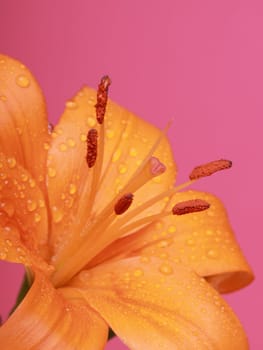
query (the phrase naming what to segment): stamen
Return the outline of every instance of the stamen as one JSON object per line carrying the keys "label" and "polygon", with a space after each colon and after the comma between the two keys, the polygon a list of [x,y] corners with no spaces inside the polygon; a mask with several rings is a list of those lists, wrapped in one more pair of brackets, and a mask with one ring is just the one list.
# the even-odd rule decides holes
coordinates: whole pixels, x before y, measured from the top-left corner
{"label": "stamen", "polygon": [[115,205],[114,210],[116,214],[116,215],[120,215],[126,212],[132,203],[133,199],[133,194],[131,193],[127,193],[120,198]]}
{"label": "stamen", "polygon": [[150,159],[150,169],[153,176],[158,176],[165,172],[166,168],[166,166],[162,163],[161,163],[159,159],[153,156]]}
{"label": "stamen", "polygon": [[196,200],[191,200],[178,203],[173,207],[172,211],[173,215],[182,215],[190,213],[203,211],[209,208],[210,206],[210,204],[203,200],[199,199],[194,199]]}
{"label": "stamen", "polygon": [[232,164],[232,162],[228,160],[220,159],[222,160],[213,161],[200,166],[195,167],[190,174],[189,177],[192,180],[198,179],[204,177],[209,176],[218,171],[226,169],[231,168]]}
{"label": "stamen", "polygon": [[97,102],[95,106],[96,110],[96,114],[97,120],[99,124],[102,124],[104,120],[104,114],[105,116],[107,102],[108,96],[108,89],[111,83],[111,81],[109,77],[107,76],[103,76],[105,77],[102,77],[101,81],[98,87],[97,98]]}
{"label": "stamen", "polygon": [[87,135],[87,154],[86,158],[89,169],[90,168],[94,166],[96,161],[97,155],[97,147],[98,147],[97,143],[98,137],[98,133],[96,129],[90,129]]}

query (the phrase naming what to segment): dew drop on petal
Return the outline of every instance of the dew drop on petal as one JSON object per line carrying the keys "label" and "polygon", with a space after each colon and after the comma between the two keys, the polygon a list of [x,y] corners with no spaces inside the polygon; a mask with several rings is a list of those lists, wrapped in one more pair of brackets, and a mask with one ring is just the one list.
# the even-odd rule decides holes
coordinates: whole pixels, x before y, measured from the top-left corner
{"label": "dew drop on petal", "polygon": [[49,150],[50,146],[47,142],[44,142],[43,145],[44,150]]}
{"label": "dew drop on petal", "polygon": [[8,239],[6,239],[5,242],[10,248],[12,246],[12,242]]}
{"label": "dew drop on petal", "polygon": [[114,131],[110,129],[106,130],[106,135],[108,139],[112,139],[115,135]]}
{"label": "dew drop on petal", "polygon": [[122,150],[118,149],[113,153],[112,157],[112,161],[113,163],[118,161],[121,155],[121,151]]}
{"label": "dew drop on petal", "polygon": [[76,193],[77,189],[76,185],[74,184],[70,184],[69,187],[69,193],[72,195]]}
{"label": "dew drop on petal", "polygon": [[21,174],[21,179],[23,182],[27,182],[28,180],[28,175],[24,173]]}
{"label": "dew drop on petal", "polygon": [[7,161],[8,167],[12,169],[13,168],[16,166],[16,159],[12,157],[8,158]]}
{"label": "dew drop on petal", "polygon": [[76,143],[74,139],[70,138],[67,140],[67,143],[70,148],[74,148],[76,145]]}
{"label": "dew drop on petal", "polygon": [[55,223],[57,223],[61,222],[62,218],[63,220],[64,212],[55,206],[52,207],[53,219]]}
{"label": "dew drop on petal", "polygon": [[78,106],[76,102],[71,100],[68,100],[66,103],[66,108],[72,110],[77,108]]}
{"label": "dew drop on petal", "polygon": [[126,165],[122,164],[119,166],[119,173],[121,174],[125,174],[127,171],[128,170]]}
{"label": "dew drop on petal", "polygon": [[82,142],[86,142],[87,140],[87,135],[83,133],[81,134],[80,135],[80,139]]}
{"label": "dew drop on petal", "polygon": [[24,75],[19,75],[18,77],[17,75],[16,81],[17,85],[22,88],[26,88],[29,87],[30,83],[30,81],[28,77]]}
{"label": "dew drop on petal", "polygon": [[34,215],[34,219],[35,223],[37,223],[41,221],[41,215],[39,213],[35,213]]}
{"label": "dew drop on petal", "polygon": [[218,251],[213,249],[209,249],[206,254],[208,258],[215,259],[217,259],[219,255]]}
{"label": "dew drop on petal", "polygon": [[54,167],[49,167],[48,170],[48,175],[50,178],[54,178],[56,175],[56,169],[52,168]]}
{"label": "dew drop on petal", "polygon": [[167,275],[171,275],[173,272],[173,270],[172,266],[166,263],[165,263],[161,265],[160,264],[159,270],[162,274]]}
{"label": "dew drop on petal", "polygon": [[59,150],[63,152],[67,151],[67,145],[65,143],[61,143],[59,146]]}
{"label": "dew drop on petal", "polygon": [[90,117],[88,117],[87,122],[88,126],[90,127],[94,127],[96,124],[96,120],[94,118]]}
{"label": "dew drop on petal", "polygon": [[28,199],[27,202],[27,209],[29,212],[33,212],[37,207],[37,202],[34,200]]}
{"label": "dew drop on petal", "polygon": [[133,274],[136,278],[137,277],[143,276],[144,273],[142,269],[137,269],[135,270],[134,270]]}
{"label": "dew drop on petal", "polygon": [[29,185],[32,189],[33,188],[36,186],[36,183],[34,179],[29,179]]}
{"label": "dew drop on petal", "polygon": [[15,208],[12,202],[10,201],[1,201],[1,206],[0,204],[1,210],[2,210],[10,217],[14,216]]}
{"label": "dew drop on petal", "polygon": [[136,149],[135,148],[131,148],[129,151],[129,155],[132,157],[136,157],[137,155],[138,154]]}

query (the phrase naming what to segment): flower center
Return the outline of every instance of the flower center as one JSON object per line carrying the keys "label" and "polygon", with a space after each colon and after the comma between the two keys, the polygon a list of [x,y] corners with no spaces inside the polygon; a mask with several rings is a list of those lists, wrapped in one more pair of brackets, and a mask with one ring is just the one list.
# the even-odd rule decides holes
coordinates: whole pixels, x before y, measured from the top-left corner
{"label": "flower center", "polygon": [[97,192],[103,179],[102,171],[104,147],[104,119],[108,96],[108,89],[111,82],[108,76],[104,76],[100,82],[97,93],[96,114],[99,130],[95,129],[90,129],[87,134],[87,150],[86,157],[87,165],[90,169],[92,175],[90,195],[87,205],[86,217],[90,218],[84,226],[78,237],[72,237],[76,242],[69,241],[55,262],[56,270],[53,276],[53,285],[60,286],[64,284],[82,269],[97,255],[110,244],[117,239],[123,236],[134,233],[139,229],[148,225],[168,215],[182,215],[194,212],[205,210],[209,208],[209,203],[199,199],[175,204],[172,210],[167,210],[166,207],[162,211],[146,216],[140,215],[146,210],[168,197],[168,204],[175,193],[190,185],[198,179],[202,177],[210,175],[217,171],[231,167],[231,162],[225,160],[221,160],[213,162],[194,168],[190,175],[190,180],[182,185],[165,191],[145,201],[139,206],[133,207],[133,204],[136,200],[136,191],[155,177],[159,176],[165,172],[166,166],[157,158],[153,155],[170,127],[170,122],[160,134],[152,146],[139,167],[135,171],[133,175],[130,179],[120,191],[117,196],[110,201],[96,216],[92,215],[93,204],[95,200]]}

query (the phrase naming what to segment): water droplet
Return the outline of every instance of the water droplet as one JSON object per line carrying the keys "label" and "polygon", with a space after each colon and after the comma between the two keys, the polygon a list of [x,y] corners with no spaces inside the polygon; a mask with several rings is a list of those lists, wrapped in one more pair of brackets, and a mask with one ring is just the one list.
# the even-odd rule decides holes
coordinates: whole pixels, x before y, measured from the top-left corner
{"label": "water droplet", "polygon": [[66,108],[67,108],[71,110],[76,109],[78,106],[76,102],[71,100],[68,100],[66,103]]}
{"label": "water droplet", "polygon": [[82,142],[86,142],[87,140],[87,135],[82,133],[81,135],[80,133],[80,139]]}
{"label": "water droplet", "polygon": [[112,162],[117,162],[119,159],[121,155],[121,149],[118,149],[113,153],[112,158]]}
{"label": "water droplet", "polygon": [[41,215],[39,213],[35,213],[34,216],[34,221],[37,223],[41,221]]}
{"label": "water droplet", "polygon": [[69,187],[69,193],[72,195],[76,193],[77,189],[76,185],[74,184],[70,184]]}
{"label": "water droplet", "polygon": [[36,183],[34,179],[29,179],[29,184],[30,188],[34,188],[36,185]]}
{"label": "water droplet", "polygon": [[45,204],[44,200],[40,199],[39,199],[38,203],[40,208],[42,208],[46,205]]}
{"label": "water droplet", "polygon": [[212,236],[214,233],[212,230],[208,229],[206,231],[206,235],[208,236]]}
{"label": "water droplet", "polygon": [[44,150],[49,150],[50,146],[49,143],[45,142],[44,142],[43,146]]}
{"label": "water droplet", "polygon": [[11,247],[12,246],[12,242],[8,239],[5,240],[5,241],[8,246]]}
{"label": "water droplet", "polygon": [[65,143],[61,143],[59,146],[59,150],[63,152],[67,151],[67,145]]}
{"label": "water droplet", "polygon": [[24,182],[28,181],[28,177],[29,178],[27,174],[23,173],[21,175],[21,180]]}
{"label": "water droplet", "polygon": [[162,274],[167,275],[171,275],[173,272],[173,267],[170,265],[165,263],[161,265],[160,264],[159,270]]}
{"label": "water droplet", "polygon": [[109,129],[107,130],[106,131],[106,135],[108,139],[112,139],[115,135],[115,132],[113,130]]}
{"label": "water droplet", "polygon": [[208,258],[215,259],[217,259],[219,255],[218,251],[213,249],[209,249],[206,254]]}
{"label": "water droplet", "polygon": [[160,240],[162,241],[158,242],[157,246],[158,244],[158,247],[163,248],[167,247],[168,245],[169,247],[170,242],[167,240]]}
{"label": "water droplet", "polygon": [[11,157],[7,159],[7,163],[9,168],[14,168],[16,165],[16,159],[12,157]]}
{"label": "water droplet", "polygon": [[148,263],[150,261],[149,257],[145,256],[142,256],[140,259],[141,262],[144,263]]}
{"label": "water droplet", "polygon": [[137,150],[135,148],[131,148],[129,152],[129,155],[132,157],[136,157],[137,155]]}
{"label": "water droplet", "polygon": [[136,278],[137,277],[143,276],[144,273],[142,269],[137,269],[135,270],[134,270],[133,274]]}
{"label": "water droplet", "polygon": [[0,95],[0,100],[4,101],[3,102],[7,101],[7,97],[4,95]]}
{"label": "water droplet", "polygon": [[52,168],[54,167],[49,167],[48,170],[48,175],[50,178],[54,178],[56,175],[56,169]]}
{"label": "water droplet", "polygon": [[14,216],[15,208],[12,202],[10,201],[6,201],[2,200],[0,206],[3,211],[10,217]]}
{"label": "water droplet", "polygon": [[19,75],[18,77],[17,75],[16,82],[19,87],[25,88],[29,87],[30,83],[30,81],[28,77],[24,75]]}
{"label": "water droplet", "polygon": [[55,223],[57,223],[61,222],[62,218],[63,220],[64,212],[55,206],[53,206],[52,209],[53,215],[53,219]]}
{"label": "water droplet", "polygon": [[96,125],[96,121],[95,118],[89,117],[88,116],[87,123],[89,127],[94,127]]}
{"label": "water droplet", "polygon": [[27,202],[27,208],[29,212],[30,212],[34,211],[37,207],[37,204],[35,200],[28,199]]}
{"label": "water droplet", "polygon": [[195,241],[192,239],[187,239],[186,242],[187,245],[190,246],[194,246],[195,245]]}
{"label": "water droplet", "polygon": [[74,141],[72,138],[69,138],[67,141],[67,143],[70,148],[74,148],[76,145],[75,139]]}
{"label": "water droplet", "polygon": [[119,167],[119,173],[121,174],[125,174],[127,171],[128,170],[126,165],[122,164],[120,164]]}
{"label": "water droplet", "polygon": [[173,233],[176,232],[176,227],[172,225],[168,227],[168,231],[169,233]]}
{"label": "water droplet", "polygon": [[0,252],[0,259],[2,259],[3,260],[7,258],[7,254],[4,252]]}

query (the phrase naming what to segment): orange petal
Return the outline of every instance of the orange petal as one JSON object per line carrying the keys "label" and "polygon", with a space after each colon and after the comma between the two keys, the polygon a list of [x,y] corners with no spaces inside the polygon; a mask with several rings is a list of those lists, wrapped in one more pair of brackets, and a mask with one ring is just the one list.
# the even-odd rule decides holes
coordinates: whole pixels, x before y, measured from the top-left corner
{"label": "orange petal", "polygon": [[25,168],[29,171],[36,180],[41,182],[41,186],[45,188],[44,178],[46,170],[46,153],[45,146],[49,139],[47,130],[48,126],[45,103],[42,93],[35,79],[27,68],[18,61],[0,54],[0,108],[1,122],[0,145],[1,151],[8,156],[13,157]]}
{"label": "orange petal", "polygon": [[94,259],[93,265],[104,259],[113,257],[122,254],[129,255],[140,254],[141,250],[145,254],[165,258],[169,257],[172,261],[178,262],[179,261],[189,266],[200,275],[207,278],[218,291],[223,293],[232,291],[243,287],[250,283],[253,279],[253,274],[241,251],[235,238],[225,210],[220,200],[211,194],[195,191],[188,191],[175,194],[171,201],[171,206],[176,203],[196,199],[200,199],[204,200],[210,204],[210,208],[202,212],[188,214],[180,216],[168,216],[133,235],[119,240],[110,246],[97,259]]}
{"label": "orange petal", "polygon": [[84,271],[73,280],[72,284],[94,309],[98,311],[116,333],[133,350],[149,349],[153,350],[166,349],[218,349],[248,349],[247,339],[238,320],[230,308],[214,289],[204,280],[184,266],[155,258],[135,257],[102,265],[89,271]]}
{"label": "orange petal", "polygon": [[[155,142],[160,136],[160,131],[109,100],[107,106],[104,126],[102,127],[97,124],[95,113],[96,91],[85,87],[77,94],[73,100],[67,102],[65,111],[53,133],[53,138],[49,154],[48,172],[49,176],[49,196],[54,219],[53,236],[53,243],[56,248],[56,240],[69,241],[75,232],[82,232],[82,236],[88,229],[82,226],[90,222],[90,216],[96,217],[108,203],[114,200],[120,190],[132,176]],[[136,193],[133,207],[144,201],[149,194],[154,195],[163,191],[173,184],[175,173],[175,168],[170,147],[164,136],[154,154],[167,166],[167,171],[159,177],[150,181]],[[86,142],[87,133],[92,128],[98,129],[99,143],[103,138],[104,152],[102,166],[102,179],[98,190],[94,190],[93,168],[89,169],[86,160],[87,147]],[[158,202],[151,210],[159,212],[164,206],[164,202]],[[96,191],[96,197],[92,199],[91,190]],[[71,250],[74,246],[70,242]],[[80,219],[75,221],[76,216]],[[94,175],[96,179],[99,174]]]}
{"label": "orange petal", "polygon": [[107,340],[108,327],[95,311],[91,310],[82,300],[69,300],[64,297],[62,292],[55,290],[48,280],[41,273],[37,272],[32,286],[28,293],[23,301],[12,315],[0,329],[0,342],[3,349],[8,349],[25,350],[29,349],[34,350],[44,350],[48,349],[56,350],[91,349],[102,350]]}
{"label": "orange petal", "polygon": [[47,210],[43,195],[36,182],[31,176],[28,171],[18,164],[14,157],[6,157],[4,154],[0,153],[0,189],[1,187],[0,201],[1,223],[2,227],[8,227],[10,224],[16,226],[20,233],[20,240],[28,249],[39,253],[39,250],[44,253],[48,238],[48,227]]}

